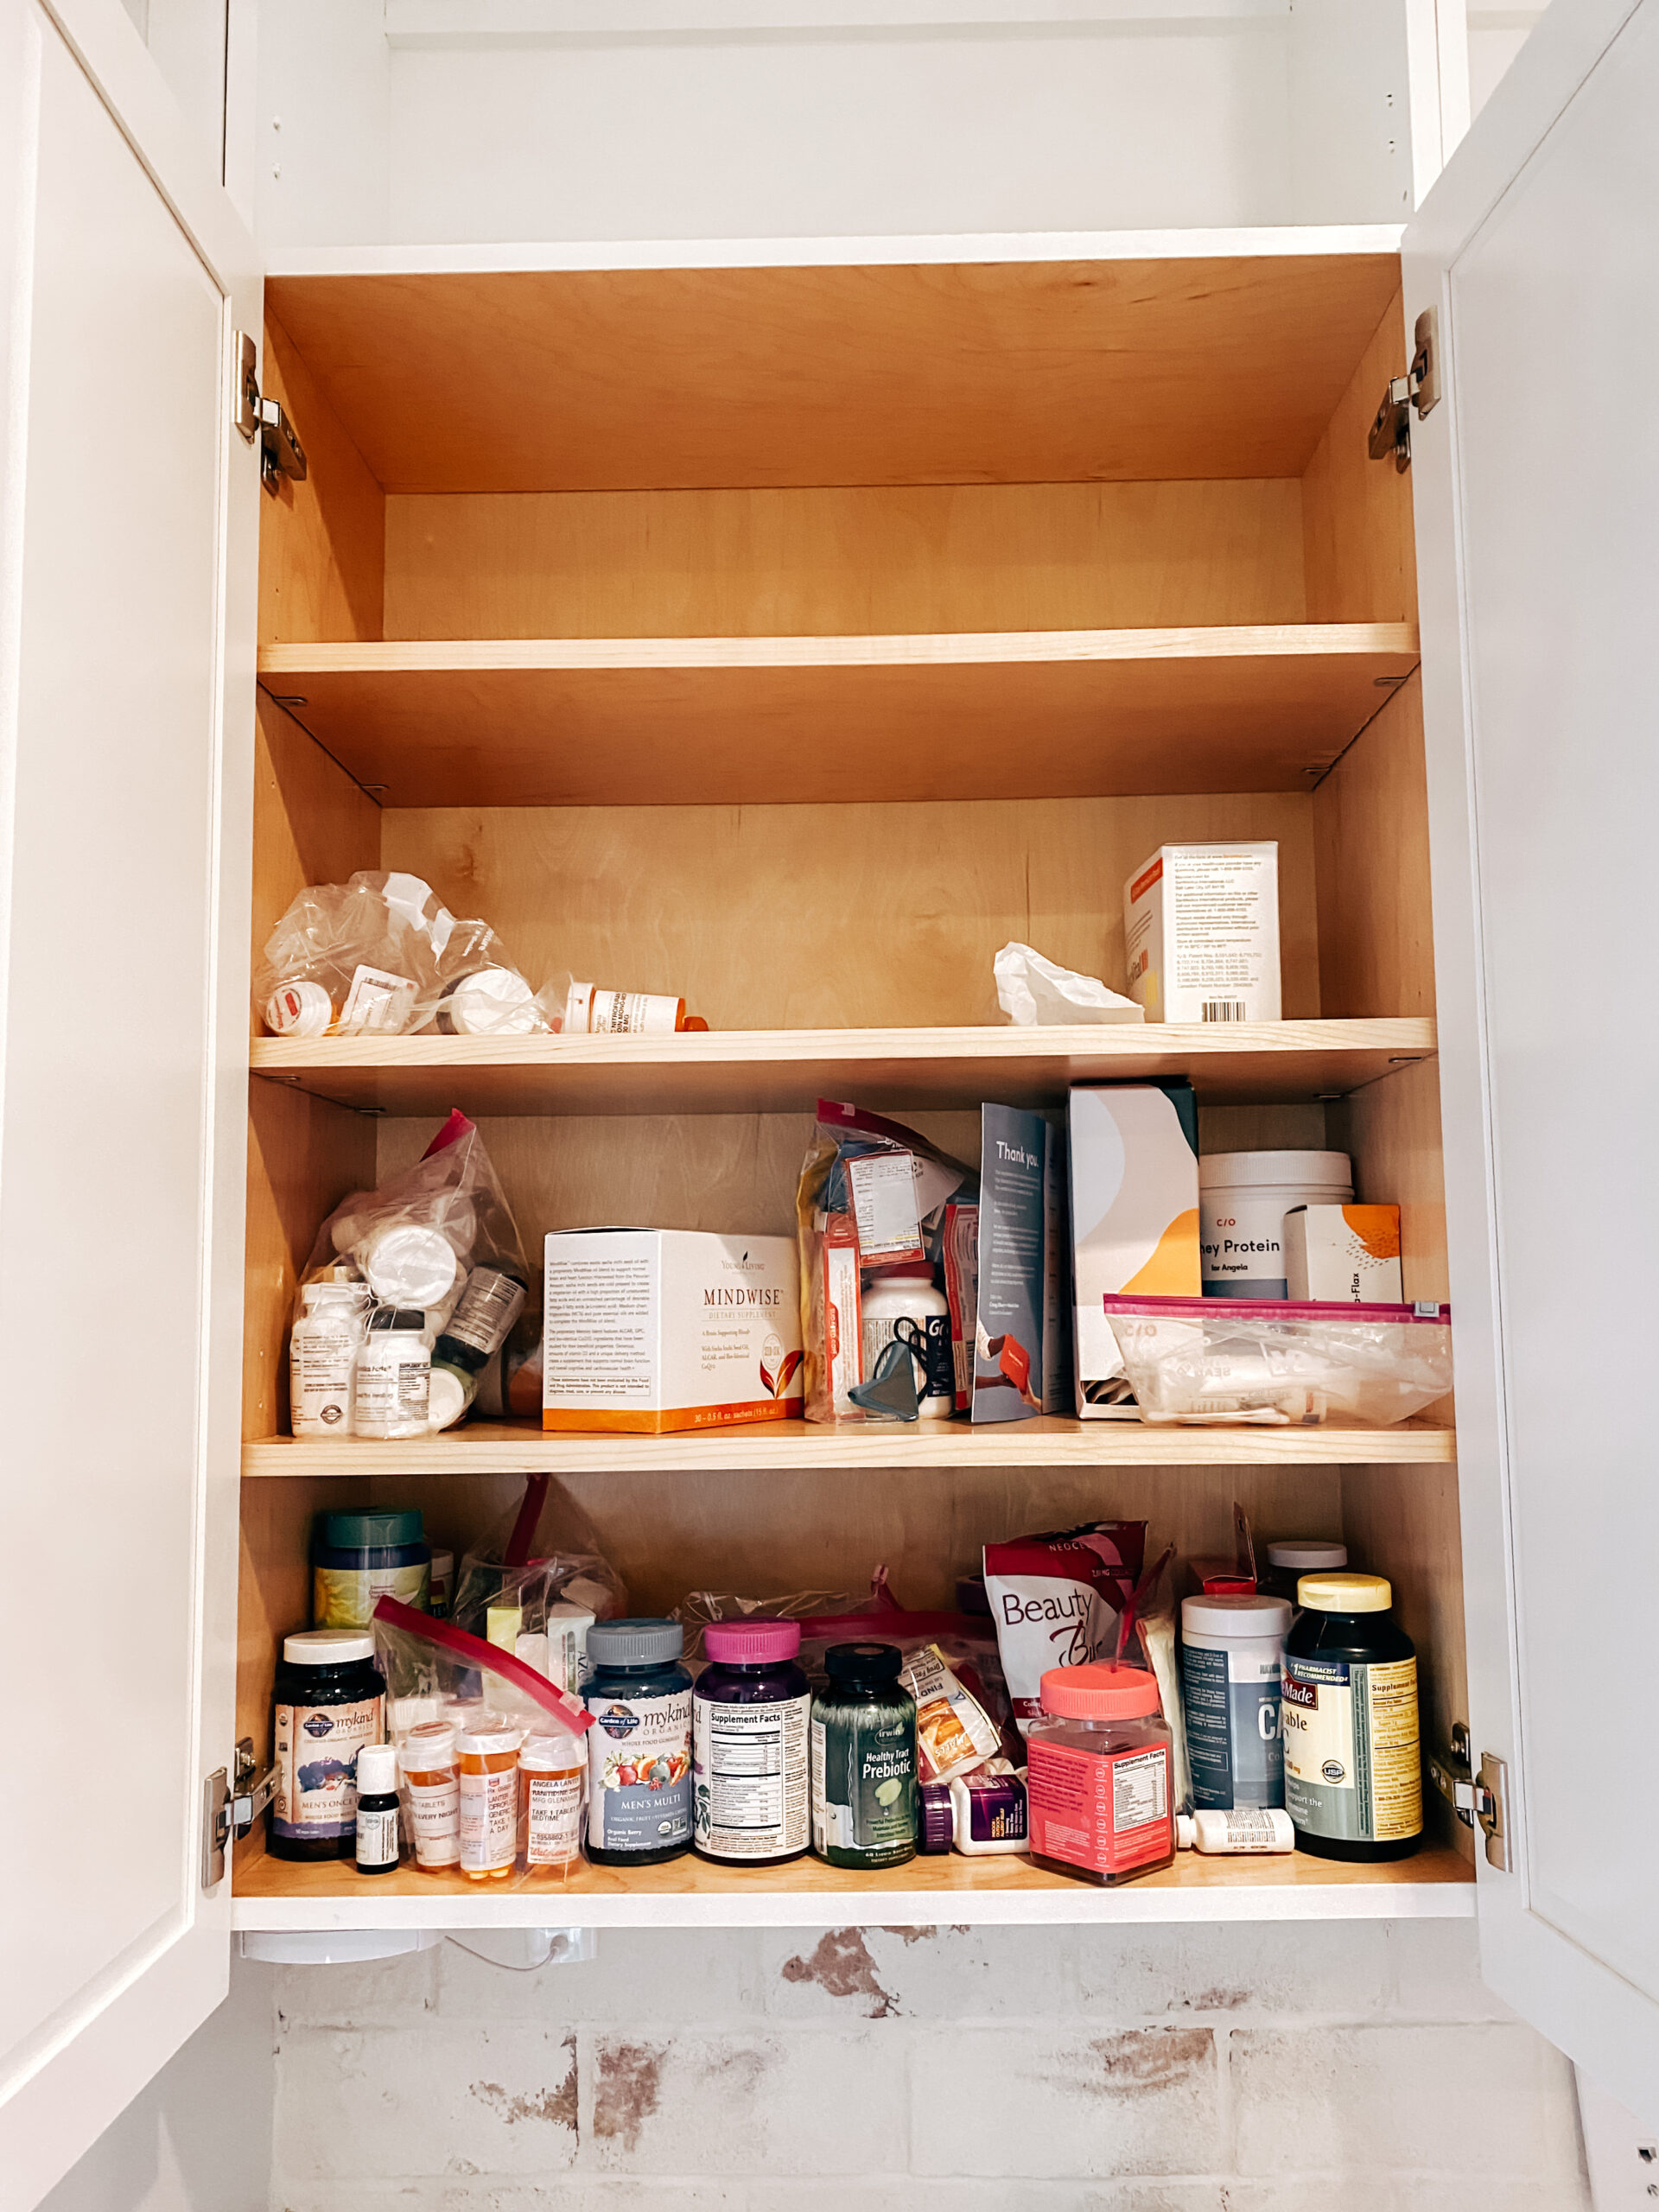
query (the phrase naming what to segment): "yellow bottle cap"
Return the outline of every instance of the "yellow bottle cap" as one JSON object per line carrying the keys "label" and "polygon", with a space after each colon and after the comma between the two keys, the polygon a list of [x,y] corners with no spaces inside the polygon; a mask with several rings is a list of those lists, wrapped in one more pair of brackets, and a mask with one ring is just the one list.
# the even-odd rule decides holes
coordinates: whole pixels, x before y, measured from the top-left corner
{"label": "yellow bottle cap", "polygon": [[1297,1583],[1298,1604],[1304,1608],[1338,1614],[1354,1614],[1389,1611],[1392,1603],[1392,1588],[1388,1580],[1380,1576],[1357,1573],[1334,1573],[1303,1575]]}

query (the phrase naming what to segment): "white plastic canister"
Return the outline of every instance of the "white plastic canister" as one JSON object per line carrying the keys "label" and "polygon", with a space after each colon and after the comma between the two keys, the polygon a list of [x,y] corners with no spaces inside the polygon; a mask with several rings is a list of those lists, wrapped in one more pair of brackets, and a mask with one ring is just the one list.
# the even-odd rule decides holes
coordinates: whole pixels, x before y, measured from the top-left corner
{"label": "white plastic canister", "polygon": [[1281,1675],[1284,1639],[1292,1624],[1293,1610],[1287,1601],[1259,1594],[1217,1594],[1187,1598],[1181,1606],[1183,1707],[1195,1803],[1198,1810],[1284,1805],[1283,1760],[1280,1733]]}
{"label": "white plastic canister", "polygon": [[1215,1154],[1200,1158],[1198,1169],[1203,1294],[1245,1300],[1284,1300],[1287,1295],[1283,1243],[1284,1215],[1296,1206],[1351,1203],[1354,1198],[1351,1159],[1344,1153],[1295,1150]]}

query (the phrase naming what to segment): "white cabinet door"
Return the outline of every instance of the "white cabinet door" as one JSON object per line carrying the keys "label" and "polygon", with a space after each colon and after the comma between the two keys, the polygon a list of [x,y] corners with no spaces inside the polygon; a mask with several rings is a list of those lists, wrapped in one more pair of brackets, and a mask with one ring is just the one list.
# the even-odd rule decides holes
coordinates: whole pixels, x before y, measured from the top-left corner
{"label": "white cabinet door", "polygon": [[1413,426],[1469,1653],[1473,1747],[1507,1762],[1510,1872],[1478,1861],[1482,1961],[1491,1984],[1649,2125],[1659,2121],[1659,1728],[1655,1651],[1659,1541],[1659,1277],[1645,1213],[1659,1124],[1659,716],[1654,706],[1659,593],[1659,0],[1557,0],[1478,118],[1407,234],[1406,318],[1437,308],[1442,402]]}
{"label": "white cabinet door", "polygon": [[195,134],[181,121],[118,0],[0,0],[0,1335],[10,1381],[0,1449],[9,1785],[0,1832],[0,2205],[30,2207],[219,2000],[228,1980],[229,1882],[202,1887],[202,1780],[231,1753],[233,1708],[257,462],[231,421],[232,329],[260,327],[257,264]]}

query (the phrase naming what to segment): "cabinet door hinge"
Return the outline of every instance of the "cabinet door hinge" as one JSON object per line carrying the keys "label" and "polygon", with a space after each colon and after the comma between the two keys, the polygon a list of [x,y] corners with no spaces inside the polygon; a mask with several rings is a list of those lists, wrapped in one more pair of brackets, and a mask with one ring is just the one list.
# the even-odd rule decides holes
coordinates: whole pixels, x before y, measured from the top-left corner
{"label": "cabinet door hinge", "polygon": [[280,476],[302,481],[307,474],[307,457],[292,424],[279,403],[262,397],[257,383],[256,343],[248,334],[237,333],[233,420],[245,442],[252,444],[257,439],[260,448],[262,480],[266,490],[275,493]]}
{"label": "cabinet door hinge", "polygon": [[1478,1773],[1471,1770],[1469,1732],[1465,1724],[1457,1722],[1451,1731],[1451,1751],[1431,1756],[1427,1763],[1428,1778],[1453,1808],[1460,1822],[1471,1828],[1478,1825],[1484,1834],[1487,1862],[1501,1871],[1510,1871],[1507,1812],[1507,1771],[1505,1761],[1484,1753]]}
{"label": "cabinet door hinge", "polygon": [[203,1787],[202,1887],[211,1889],[225,1876],[226,1853],[232,1841],[245,1837],[273,1799],[279,1774],[274,1766],[259,1776],[251,1738],[244,1737],[236,1745],[232,1779],[222,1767],[207,1777]]}
{"label": "cabinet door hinge", "polygon": [[1392,379],[1370,429],[1368,448],[1372,460],[1393,458],[1396,470],[1402,472],[1411,465],[1410,422],[1413,410],[1420,418],[1431,412],[1440,397],[1437,310],[1430,307],[1417,317],[1414,333],[1414,351],[1407,377]]}

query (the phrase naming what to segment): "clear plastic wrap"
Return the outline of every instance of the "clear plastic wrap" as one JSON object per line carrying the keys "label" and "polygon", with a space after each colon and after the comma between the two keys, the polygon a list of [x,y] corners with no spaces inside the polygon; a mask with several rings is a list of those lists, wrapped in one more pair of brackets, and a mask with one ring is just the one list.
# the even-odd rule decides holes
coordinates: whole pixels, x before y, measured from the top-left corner
{"label": "clear plastic wrap", "polygon": [[669,1618],[680,1622],[685,1629],[684,1660],[693,1668],[705,1662],[702,1631],[712,1624],[745,1620],[803,1620],[817,1613],[853,1612],[858,1601],[848,1593],[808,1591],[767,1598],[753,1597],[738,1593],[701,1591],[688,1593],[671,1611]]}
{"label": "clear plastic wrap", "polygon": [[627,1611],[627,1591],[619,1574],[600,1554],[561,1545],[556,1531],[540,1527],[550,1489],[546,1474],[527,1477],[524,1495],[511,1513],[502,1517],[461,1560],[451,1613],[458,1625],[480,1637],[512,1636],[515,1652],[574,1694],[586,1678],[586,1630],[594,1621],[622,1618]]}
{"label": "clear plastic wrap", "polygon": [[[389,1735],[399,1751],[399,1802],[405,1846],[433,1823],[431,1808],[416,1802],[420,1783],[411,1789],[406,1749],[417,1728],[435,1732],[461,1747],[455,1794],[456,1855],[433,1854],[439,1865],[415,1857],[426,1871],[486,1881],[493,1887],[516,1888],[535,1876],[566,1880],[580,1864],[580,1849],[553,1865],[537,1866],[529,1859],[531,1808],[518,1768],[518,1754],[531,1741],[568,1743],[573,1764],[593,1719],[585,1707],[513,1655],[387,1597],[378,1602],[372,1623],[376,1656],[386,1682]],[[467,1773],[465,1755],[469,1744],[488,1745],[487,1772]]]}
{"label": "clear plastic wrap", "polygon": [[1104,1305],[1142,1421],[1151,1423],[1389,1426],[1408,1419],[1450,1390],[1453,1380],[1449,1309],[1441,1306],[1373,1306],[1259,1302],[1224,1299],[1138,1299],[1108,1295]]}

